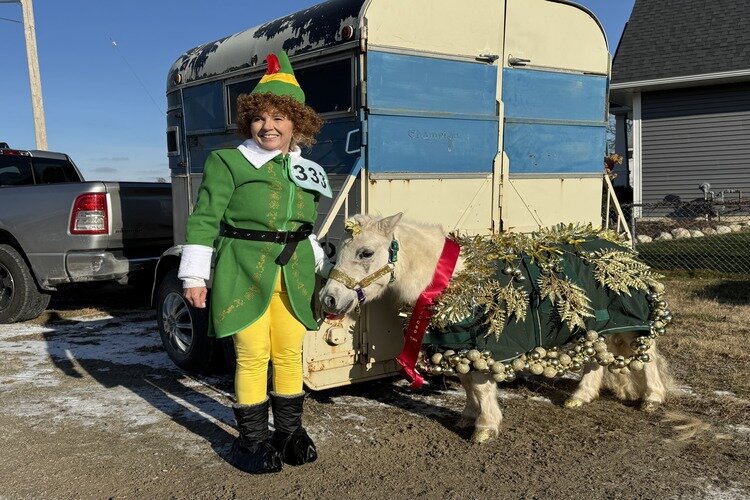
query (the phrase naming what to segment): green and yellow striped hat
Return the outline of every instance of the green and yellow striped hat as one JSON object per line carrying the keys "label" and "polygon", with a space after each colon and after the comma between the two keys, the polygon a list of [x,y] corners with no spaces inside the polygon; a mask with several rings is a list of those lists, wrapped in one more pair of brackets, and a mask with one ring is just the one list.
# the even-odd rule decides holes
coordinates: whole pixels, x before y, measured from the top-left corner
{"label": "green and yellow striped hat", "polygon": [[269,54],[266,59],[268,68],[266,73],[252,91],[251,94],[266,93],[271,93],[277,95],[287,95],[304,104],[305,102],[305,95],[296,79],[287,54],[283,50],[275,54]]}

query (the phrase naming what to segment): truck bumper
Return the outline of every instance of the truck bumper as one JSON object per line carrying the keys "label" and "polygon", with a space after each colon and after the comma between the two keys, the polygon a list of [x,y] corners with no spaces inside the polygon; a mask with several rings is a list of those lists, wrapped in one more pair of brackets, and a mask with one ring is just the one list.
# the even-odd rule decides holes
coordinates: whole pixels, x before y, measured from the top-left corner
{"label": "truck bumper", "polygon": [[94,252],[69,252],[66,256],[66,270],[72,282],[80,282],[106,280],[119,280],[135,272],[152,270],[157,262],[159,257],[135,258],[128,258],[108,252],[96,251]]}

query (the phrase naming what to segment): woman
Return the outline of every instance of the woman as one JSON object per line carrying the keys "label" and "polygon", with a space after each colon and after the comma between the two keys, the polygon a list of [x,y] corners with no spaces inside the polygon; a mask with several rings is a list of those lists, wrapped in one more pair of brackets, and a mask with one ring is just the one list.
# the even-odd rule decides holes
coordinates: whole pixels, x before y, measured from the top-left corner
{"label": "woman", "polygon": [[[240,435],[233,444],[229,461],[238,468],[251,473],[277,472],[286,463],[296,466],[317,459],[315,446],[302,426],[303,399],[301,350],[305,331],[318,329],[311,306],[316,270],[322,274],[331,269],[312,231],[320,196],[332,196],[323,167],[301,157],[299,145],[311,145],[323,122],[306,104],[304,93],[297,82],[286,54],[268,55],[268,71],[252,92],[238,97],[238,131],[247,138],[238,148],[214,151],[207,159],[196,205],[187,223],[187,234],[179,274],[184,283],[184,296],[193,307],[205,307],[207,290],[204,282],[209,278],[213,251],[217,253],[210,310],[210,335],[220,338],[232,336],[237,357],[235,376],[236,403],[233,407]],[[273,390],[270,395],[275,431],[269,441],[267,374],[269,358],[273,364]]]}

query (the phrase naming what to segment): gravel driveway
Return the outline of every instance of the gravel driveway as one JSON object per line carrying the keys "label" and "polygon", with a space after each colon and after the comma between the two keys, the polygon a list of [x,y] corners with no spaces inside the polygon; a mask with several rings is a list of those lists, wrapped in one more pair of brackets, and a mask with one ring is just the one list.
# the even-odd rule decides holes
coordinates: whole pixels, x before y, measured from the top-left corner
{"label": "gravel driveway", "polygon": [[[750,408],[748,402],[730,391],[698,392],[684,385],[663,411],[648,415],[609,398],[575,411],[560,407],[576,381],[526,379],[500,387],[505,424],[498,440],[480,446],[468,443],[468,433],[452,427],[464,403],[460,385],[435,380],[431,389],[412,394],[401,381],[388,380],[309,394],[304,421],[321,454],[317,462],[271,475],[251,476],[235,470],[224,460],[234,435],[229,376],[192,377],[173,366],[162,350],[152,310],[142,306],[130,306],[118,296],[125,308],[86,307],[65,301],[64,312],[36,322],[0,326],[0,450],[0,498],[456,498],[750,498],[749,460],[750,427],[739,419],[706,423],[705,405],[728,405],[736,410]],[[686,436],[681,424],[700,432]]]}

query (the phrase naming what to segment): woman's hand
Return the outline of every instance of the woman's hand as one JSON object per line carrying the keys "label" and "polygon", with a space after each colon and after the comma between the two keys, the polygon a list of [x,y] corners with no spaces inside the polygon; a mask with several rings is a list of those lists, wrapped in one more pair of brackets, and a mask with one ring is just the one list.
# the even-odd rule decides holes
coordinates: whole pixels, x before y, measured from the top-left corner
{"label": "woman's hand", "polygon": [[203,286],[204,287],[199,287],[185,288],[183,291],[183,295],[190,305],[197,308],[206,308],[207,287]]}

